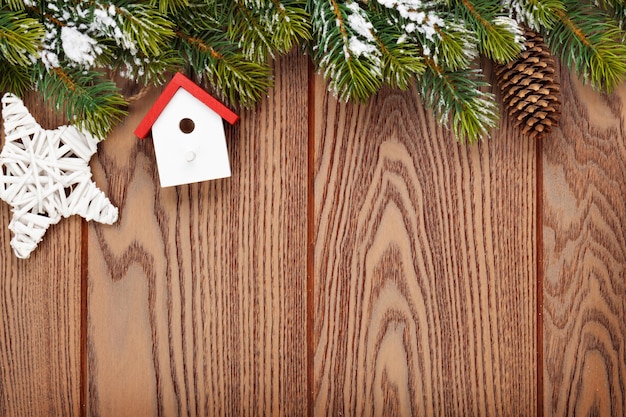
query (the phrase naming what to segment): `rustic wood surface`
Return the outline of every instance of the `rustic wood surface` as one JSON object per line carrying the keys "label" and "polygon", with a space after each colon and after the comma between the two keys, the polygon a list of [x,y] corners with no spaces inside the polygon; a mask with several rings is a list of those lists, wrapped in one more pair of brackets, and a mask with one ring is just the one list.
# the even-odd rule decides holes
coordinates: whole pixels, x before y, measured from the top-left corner
{"label": "rustic wood surface", "polygon": [[455,416],[536,415],[535,254],[535,145],[503,129],[496,134],[497,139],[477,146],[458,145],[448,132],[436,127],[411,92],[384,91],[366,106],[339,104],[326,93],[320,81],[315,96],[315,329],[313,337],[315,350],[315,415],[402,415]]}
{"label": "rustic wood surface", "polygon": [[544,352],[545,416],[626,416],[626,107],[626,87],[608,97],[599,95],[563,73],[565,79],[563,93],[564,112],[560,131],[544,144],[543,210],[544,308]]}
{"label": "rustic wood surface", "polygon": [[[79,416],[81,404],[81,326],[81,219],[77,216],[62,220],[48,229],[37,249],[27,261],[16,258],[9,243],[12,237],[8,227],[11,217],[10,205],[0,202],[1,231],[0,236],[0,251],[2,257],[0,271],[0,416]],[[31,96],[23,100],[43,128],[53,129],[65,122]],[[4,127],[2,127],[2,140],[4,144]]]}
{"label": "rustic wood surface", "polygon": [[102,147],[98,158],[112,201],[120,207],[120,221],[116,227],[90,226],[89,241],[88,415],[111,416],[299,415],[306,413],[306,291],[307,169],[307,96],[292,93],[307,90],[306,58],[294,54],[277,65],[277,85],[257,111],[244,112],[237,127],[227,129],[233,178],[180,187],[159,188],[152,141],[137,142],[131,132],[155,98],[154,93]]}
{"label": "rustic wood surface", "polygon": [[[160,92],[156,89],[132,107],[130,117],[100,147],[92,162],[95,181],[120,209],[120,221],[112,226],[84,223],[76,216],[53,226],[29,260],[17,260],[10,250],[9,207],[0,202],[2,264],[0,270],[0,416],[199,416],[216,415],[365,416],[369,415],[522,416],[623,416],[626,412],[626,88],[602,97],[563,73],[564,113],[561,127],[542,143],[527,141],[504,124],[490,141],[471,146],[458,145],[446,130],[436,126],[413,92],[383,91],[366,105],[338,103],[326,92],[324,80],[310,72],[306,58],[296,52],[276,63],[276,86],[257,109],[244,111],[238,126],[226,128],[233,175],[230,179],[172,188],[160,189],[152,141],[137,141],[131,133]],[[53,128],[59,123],[34,100],[27,103],[38,118]]]}

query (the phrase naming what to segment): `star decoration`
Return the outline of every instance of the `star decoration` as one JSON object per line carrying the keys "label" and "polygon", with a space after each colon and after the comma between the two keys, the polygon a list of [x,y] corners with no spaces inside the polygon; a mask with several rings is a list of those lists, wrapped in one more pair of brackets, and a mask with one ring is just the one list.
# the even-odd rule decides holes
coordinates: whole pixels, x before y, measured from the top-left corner
{"label": "star decoration", "polygon": [[97,140],[91,136],[82,132],[72,125],[59,127],[53,130],[43,130],[19,98],[11,94],[6,94],[2,99],[2,114],[5,132],[5,143],[0,156],[0,198],[12,206],[13,216],[9,226],[14,235],[11,242],[15,255],[20,258],[28,258],[50,226],[59,222],[61,218],[77,214],[88,220],[93,220],[107,224],[113,224],[118,218],[118,210],[91,179],[92,174],[89,165],[90,158],[96,152]]}

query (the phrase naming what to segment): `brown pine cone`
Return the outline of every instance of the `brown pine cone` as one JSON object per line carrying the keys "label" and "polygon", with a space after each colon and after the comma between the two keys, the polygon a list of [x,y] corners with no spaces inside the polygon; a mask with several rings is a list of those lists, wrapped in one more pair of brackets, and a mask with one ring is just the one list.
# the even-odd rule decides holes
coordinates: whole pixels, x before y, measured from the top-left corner
{"label": "brown pine cone", "polygon": [[555,60],[541,36],[529,29],[525,29],[524,37],[526,49],[519,55],[518,59],[505,65],[497,65],[496,70],[496,77],[503,95],[503,101],[514,124],[523,134],[533,139],[543,138],[557,125],[560,117],[560,85],[555,76],[556,72],[556,65]]}

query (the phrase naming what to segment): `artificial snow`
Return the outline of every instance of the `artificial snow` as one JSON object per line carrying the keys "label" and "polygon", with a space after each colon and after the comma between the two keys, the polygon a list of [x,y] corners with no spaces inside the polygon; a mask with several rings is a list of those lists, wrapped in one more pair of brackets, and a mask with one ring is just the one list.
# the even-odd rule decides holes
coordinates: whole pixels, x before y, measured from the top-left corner
{"label": "artificial snow", "polygon": [[89,29],[93,32],[102,34],[109,37],[113,38],[117,45],[120,46],[129,51],[134,55],[137,51],[137,47],[128,34],[124,33],[119,26],[115,18],[116,16],[116,8],[112,5],[107,8],[97,8],[93,11],[94,17]]}
{"label": "artificial snow", "polygon": [[102,51],[101,47],[99,47],[97,41],[73,27],[69,26],[64,26],[61,30],[61,37],[62,47],[66,57],[70,60],[78,64],[83,65],[88,67],[93,66],[97,57]]}
{"label": "artificial snow", "polygon": [[358,34],[370,41],[374,40],[372,33],[373,25],[368,21],[365,18],[361,13],[361,9],[357,3],[351,3],[346,6],[353,12],[353,13],[348,16],[348,23],[352,30]]}
{"label": "artificial snow", "polygon": [[531,29],[537,30],[541,27],[541,23],[535,16],[541,13],[540,7],[542,6],[540,2],[536,4],[532,2],[524,3],[514,0],[502,0],[502,6],[506,9],[508,9],[508,13],[511,18],[516,17],[519,21],[527,24]]}
{"label": "artificial snow", "polygon": [[360,8],[359,4],[355,2],[351,2],[346,5],[350,12],[347,16],[347,24],[351,30],[352,34],[348,40],[348,50],[344,51],[348,60],[351,55],[357,58],[362,56],[366,58],[374,65],[373,71],[378,74],[380,70],[378,67],[380,63],[380,52],[373,33],[374,29],[372,24],[367,20],[365,12]]}
{"label": "artificial snow", "polygon": [[58,55],[50,51],[43,51],[40,55],[41,60],[47,69],[55,68],[59,67],[59,62]]}
{"label": "artificial snow", "polygon": [[506,30],[514,35],[514,39],[516,43],[523,44],[524,40],[523,34],[520,26],[517,21],[509,17],[503,16],[499,16],[492,19],[495,25],[502,27]]}
{"label": "artificial snow", "polygon": [[423,34],[428,40],[432,41],[437,34],[436,27],[445,27],[445,22],[432,10],[426,10],[433,5],[426,4],[420,0],[377,0],[378,3],[390,9],[394,9],[404,18],[411,22],[405,25],[404,29],[408,34],[416,32]]}
{"label": "artificial snow", "polygon": [[[112,40],[120,47],[134,56],[139,48],[129,33],[125,32],[123,26],[123,13],[131,14],[124,7],[117,8],[112,4],[94,4],[90,6],[81,3],[71,4],[64,2],[46,3],[47,8],[63,25],[58,25],[48,22],[44,22],[46,30],[43,41],[43,46],[40,56],[42,62],[48,69],[64,65],[89,69],[97,65],[98,57],[104,53],[107,47],[100,43],[101,39]],[[25,5],[29,2],[36,3],[31,0],[26,0]]]}
{"label": "artificial snow", "polygon": [[355,37],[351,37],[349,41],[349,50],[354,56],[359,57],[362,55],[371,55],[375,53],[377,49],[375,45],[365,43]]}

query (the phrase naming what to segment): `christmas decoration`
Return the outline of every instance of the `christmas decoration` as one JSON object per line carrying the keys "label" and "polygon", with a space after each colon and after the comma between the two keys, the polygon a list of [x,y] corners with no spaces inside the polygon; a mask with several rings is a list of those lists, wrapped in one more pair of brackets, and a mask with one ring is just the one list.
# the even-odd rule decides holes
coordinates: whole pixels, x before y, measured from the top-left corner
{"label": "christmas decoration", "polygon": [[265,1],[173,0],[134,2],[124,0],[77,2],[54,0],[44,2],[9,0],[0,3],[0,60],[3,70],[0,89],[19,94],[32,88],[77,125],[102,138],[124,117],[127,103],[107,74],[119,74],[144,85],[164,83],[169,73],[183,71],[229,105],[253,106],[272,84],[271,59],[301,45],[339,99],[364,101],[384,85],[402,89],[415,84],[425,105],[431,109],[441,123],[449,125],[458,139],[470,142],[487,136],[499,119],[497,104],[476,58],[480,56],[503,65],[516,60],[525,47],[521,23],[541,35],[560,62],[598,90],[611,92],[626,76],[626,8],[623,0],[609,0],[597,2],[566,0],[272,0]]}
{"label": "christmas decoration", "polygon": [[13,216],[9,226],[14,235],[11,242],[15,255],[20,258],[27,258],[43,237],[48,227],[59,222],[61,218],[77,214],[88,220],[95,220],[102,223],[111,224],[117,220],[118,211],[91,179],[89,160],[96,150],[97,140],[81,132],[75,126],[62,126],[54,130],[43,130],[31,115],[20,99],[13,95],[7,93],[2,99],[2,111],[5,133],[5,143],[0,156],[0,198],[13,206]]}
{"label": "christmas decoration", "polygon": [[508,109],[508,114],[513,120],[516,127],[525,135],[533,139],[545,137],[558,122],[560,114],[559,84],[555,77],[555,61],[542,37],[528,28],[524,34],[525,40],[525,49],[517,60],[497,67],[496,76],[503,93],[503,101]]}
{"label": "christmas decoration", "polygon": [[152,131],[161,187],[186,184],[220,178],[230,177],[230,168],[222,118],[233,124],[240,118],[209,94],[180,73],[177,73],[154,104],[135,131],[135,135],[143,139]]}

